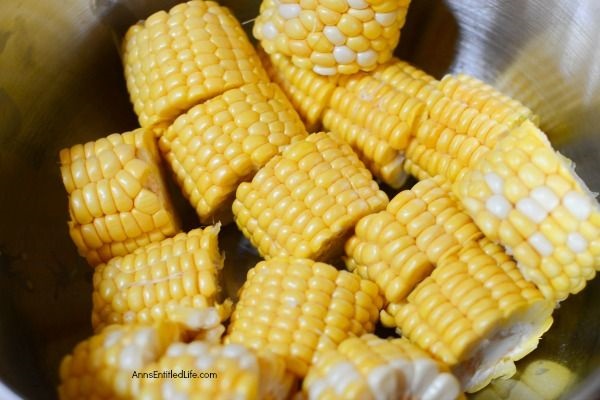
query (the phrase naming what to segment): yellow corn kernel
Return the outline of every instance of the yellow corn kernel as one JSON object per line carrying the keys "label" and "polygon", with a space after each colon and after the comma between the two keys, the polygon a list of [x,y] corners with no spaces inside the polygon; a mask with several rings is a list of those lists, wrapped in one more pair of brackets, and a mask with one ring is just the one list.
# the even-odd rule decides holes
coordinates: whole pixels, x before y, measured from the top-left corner
{"label": "yellow corn kernel", "polygon": [[171,204],[159,165],[160,161],[154,136],[149,130],[140,129],[122,134],[113,134],[95,141],[61,150],[60,155],[61,164],[60,168],[63,182],[69,196],[69,228],[70,234],[80,253],[93,266],[117,256],[123,256],[141,245],[160,240],[173,235],[179,230],[179,225]]}
{"label": "yellow corn kernel", "polygon": [[272,83],[259,83],[246,85],[229,91],[189,110],[186,114],[180,116],[165,132],[159,140],[160,149],[175,174],[176,178],[184,193],[195,209],[202,223],[210,224],[220,220],[224,224],[232,221],[231,207],[237,186],[243,181],[251,179],[254,173],[291,142],[303,138],[307,135],[304,126],[292,106],[276,84]]}
{"label": "yellow corn kernel", "polygon": [[289,370],[302,377],[320,352],[336,346],[351,335],[359,336],[373,331],[383,302],[376,285],[346,271],[339,271],[329,265],[305,259],[283,257],[261,262],[248,272],[248,277],[241,290],[239,301],[232,315],[225,343],[239,343],[259,351],[267,350],[284,357]]}
{"label": "yellow corn kernel", "polygon": [[230,300],[225,300],[224,304],[220,304],[220,289],[218,281],[218,275],[223,266],[223,260],[218,247],[218,225],[179,234],[174,237],[136,249],[132,254],[111,259],[108,263],[100,265],[94,270],[92,323],[94,330],[98,331],[108,324],[128,324],[135,323],[148,324],[164,321],[178,322],[189,331],[202,331],[206,335],[220,336],[222,332],[221,322],[229,316],[230,308]]}
{"label": "yellow corn kernel", "polygon": [[131,377],[134,372],[139,372],[145,367],[154,361],[160,358],[171,343],[183,339],[177,324],[164,323],[156,325],[109,325],[99,333],[77,344],[71,353],[64,357],[61,363],[59,373],[60,383],[58,387],[59,398],[63,400],[89,398],[105,399],[124,398],[134,398],[138,393],[138,380]]}
{"label": "yellow corn kernel", "polygon": [[564,300],[569,294],[579,292],[594,275],[592,264],[597,266],[600,255],[596,245],[600,240],[600,209],[586,188],[563,157],[555,153],[544,134],[527,120],[519,127],[514,129],[464,175],[454,186],[455,193],[486,236],[513,252],[523,275],[538,286],[546,298],[557,301]]}
{"label": "yellow corn kernel", "polygon": [[548,330],[552,322],[553,303],[536,296],[527,295],[511,276],[510,270],[516,271],[516,267],[505,264],[499,265],[494,257],[486,254],[479,243],[472,242],[455,254],[440,260],[432,274],[414,289],[405,302],[388,307],[388,313],[395,318],[395,325],[407,338],[449,365],[467,392],[476,391],[485,386],[491,379],[502,376],[508,377],[515,373],[514,362],[536,349],[541,335]]}
{"label": "yellow corn kernel", "polygon": [[[285,371],[285,363],[280,357],[270,353],[256,354],[242,345],[237,344],[217,345],[199,341],[188,343],[175,343],[170,346],[163,357],[148,366],[140,373],[139,390],[139,399],[160,399],[178,397],[222,399],[230,398],[251,399],[280,399],[287,398],[295,382],[295,376]],[[155,377],[152,371],[172,371],[184,375],[174,379],[169,376],[160,375]]]}
{"label": "yellow corn kernel", "polygon": [[337,348],[322,352],[310,369],[303,383],[303,392],[311,399],[391,398],[435,398],[441,400],[453,400],[462,395],[459,383],[455,377],[446,371],[444,367],[406,339],[382,339],[372,334],[367,334],[360,337],[354,337],[344,340]]}
{"label": "yellow corn kernel", "polygon": [[267,76],[254,49],[239,23],[230,11],[214,2],[196,0],[174,6],[169,12],[159,11],[129,29],[123,41],[123,56],[127,86],[136,113],[142,127],[156,128],[157,132],[169,124],[179,115],[194,105],[234,88],[247,84],[267,80]]}
{"label": "yellow corn kernel", "polygon": [[387,196],[380,190],[370,174],[349,146],[336,137],[326,133],[318,133],[288,146],[282,153],[271,160],[256,174],[251,182],[240,184],[232,207],[236,224],[265,258],[288,255],[319,260],[332,259],[341,254],[344,243],[357,221],[363,216],[384,209],[388,202]]}
{"label": "yellow corn kernel", "polygon": [[404,24],[409,2],[388,1],[385,6],[364,1],[349,4],[344,0],[318,0],[314,2],[279,2],[272,0],[264,0],[261,5],[259,14],[254,25],[253,33],[267,53],[274,54],[279,53],[290,58],[297,67],[309,70],[320,75],[351,74],[361,71],[371,71],[381,64],[390,60],[400,37],[400,31]]}

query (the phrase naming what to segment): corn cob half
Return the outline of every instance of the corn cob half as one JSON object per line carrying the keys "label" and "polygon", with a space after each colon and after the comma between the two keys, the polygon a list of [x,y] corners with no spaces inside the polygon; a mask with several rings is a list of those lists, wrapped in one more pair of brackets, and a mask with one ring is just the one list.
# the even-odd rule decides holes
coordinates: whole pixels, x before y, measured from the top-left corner
{"label": "corn cob half", "polygon": [[114,258],[106,264],[101,264],[95,269],[93,283],[94,289],[93,296],[92,325],[97,332],[108,324],[130,324],[134,323],[147,324],[164,321],[178,322],[189,331],[201,331],[205,335],[219,337],[223,332],[223,327],[219,324],[230,315],[230,300],[219,305],[220,295],[218,276],[223,266],[223,260],[218,248],[218,239],[219,225],[178,234],[174,237],[139,248],[129,255]]}
{"label": "corn cob half", "polygon": [[267,82],[247,85],[231,90],[200,105],[194,107],[175,121],[161,137],[159,142],[160,148],[176,177],[184,193],[196,210],[201,222],[208,224],[218,221],[228,223],[232,220],[231,207],[237,186],[242,182],[250,180],[258,169],[263,166],[286,146],[292,142],[305,137],[307,133],[295,110],[276,84]]}
{"label": "corn cob half", "polygon": [[359,337],[348,338],[335,349],[322,352],[310,369],[303,383],[303,389],[310,399],[373,399],[390,400],[395,399],[454,400],[461,396],[460,384],[442,365],[405,339],[386,340],[370,334]]}
{"label": "corn cob half", "polygon": [[508,252],[513,254],[523,275],[537,285],[547,298],[559,301],[564,299],[571,293],[577,293],[585,287],[586,281],[593,278],[600,263],[600,208],[584,184],[573,171],[570,161],[555,152],[544,134],[530,122],[525,122],[500,141],[493,151],[488,152],[473,169],[454,185],[454,190],[468,212],[487,237],[505,246]]}
{"label": "corn cob half", "polygon": [[326,133],[318,133],[288,146],[282,153],[271,160],[256,174],[251,182],[240,184],[232,208],[237,225],[265,258],[290,255],[318,260],[332,259],[343,251],[343,245],[357,221],[364,215],[382,210],[388,203],[387,195],[380,190],[370,174],[350,147],[338,138]]}
{"label": "corn cob half", "polygon": [[240,299],[232,315],[225,343],[239,343],[258,351],[267,350],[284,357],[288,369],[301,377],[305,375],[316,354],[328,348],[333,348],[351,335],[359,336],[374,330],[376,321],[383,302],[376,285],[346,271],[338,271],[332,266],[307,259],[287,258],[276,258],[261,262],[248,272],[248,277],[241,290]]}
{"label": "corn cob half", "polygon": [[117,256],[128,254],[137,248],[173,235],[179,230],[179,224],[174,214],[160,168],[160,161],[154,137],[149,130],[139,129],[134,131],[121,134],[113,134],[95,141],[77,145],[60,151],[60,167],[63,183],[69,196],[69,228],[70,234],[79,252],[93,266]]}
{"label": "corn cob half", "polygon": [[320,0],[308,2],[264,0],[254,26],[253,34],[269,54],[279,53],[289,57],[296,66],[312,71],[320,75],[351,74],[360,71],[370,71],[390,59],[400,37],[400,31],[404,23],[410,0]]}
{"label": "corn cob half", "polygon": [[178,116],[194,105],[244,84],[269,80],[254,49],[239,23],[229,10],[212,1],[193,0],[186,3],[178,4],[167,12],[159,11],[129,29],[123,41],[123,58],[127,87],[141,126],[154,128],[158,134]]}

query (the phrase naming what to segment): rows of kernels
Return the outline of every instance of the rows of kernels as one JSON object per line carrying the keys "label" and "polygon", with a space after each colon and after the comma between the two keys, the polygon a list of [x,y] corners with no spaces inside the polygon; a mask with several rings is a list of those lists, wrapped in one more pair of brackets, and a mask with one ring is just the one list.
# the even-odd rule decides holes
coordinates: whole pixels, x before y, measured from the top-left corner
{"label": "rows of kernels", "polygon": [[322,352],[310,369],[303,383],[303,391],[312,399],[384,398],[434,398],[442,400],[455,400],[460,394],[460,385],[456,379],[422,351],[405,339],[386,340],[370,334],[359,337],[348,338],[335,349]]}
{"label": "rows of kernels", "polygon": [[224,339],[228,343],[239,343],[257,350],[268,350],[284,357],[289,370],[300,376],[304,376],[309,366],[319,352],[336,346],[351,335],[359,336],[373,331],[383,302],[376,285],[346,271],[339,271],[329,265],[305,259],[283,257],[261,262],[248,272],[247,279],[240,292],[240,298],[232,315],[227,337]]}
{"label": "rows of kernels", "polygon": [[394,58],[390,62],[378,68],[372,72],[372,77],[393,87],[397,90],[407,94],[413,98],[428,103],[439,96],[439,92],[437,89],[437,80],[423,71],[404,61]]}
{"label": "rows of kernels", "polygon": [[531,110],[518,101],[500,92],[493,87],[475,78],[465,74],[459,74],[455,76],[451,75],[447,75],[440,81],[439,88],[445,93],[453,99],[461,101],[489,116],[493,119],[510,127],[515,127],[527,119],[537,124],[539,120],[538,116],[533,114]]}
{"label": "rows of kernels", "polygon": [[160,148],[176,177],[185,195],[192,204],[203,223],[213,223],[220,220],[224,223],[231,221],[231,206],[237,187],[241,182],[251,179],[254,173],[290,143],[306,136],[306,131],[298,115],[279,87],[273,83],[260,83],[246,85],[229,91],[189,110],[186,114],[179,116],[159,139]]}
{"label": "rows of kernels", "polygon": [[99,399],[132,398],[138,394],[139,383],[137,379],[132,379],[132,372],[139,372],[150,363],[158,359],[164,352],[169,344],[180,339],[179,329],[174,324],[161,324],[153,326],[131,325],[111,325],[92,337],[83,341],[76,345],[72,352],[64,357],[61,363],[59,373],[60,383],[58,389],[58,393],[61,400],[90,398]]}
{"label": "rows of kernels", "polygon": [[468,212],[487,237],[501,244],[513,254],[525,278],[535,283],[547,299],[562,300],[570,293],[577,293],[585,287],[586,281],[593,278],[600,256],[600,213],[597,205],[562,157],[554,151],[542,132],[530,122],[526,122],[500,141],[494,150],[488,153],[460,180],[455,184],[454,190]]}
{"label": "rows of kernels", "polygon": [[[187,344],[181,343],[175,343],[170,346],[163,357],[146,368],[144,372],[183,371],[187,373],[203,374],[201,378],[173,379],[169,377],[145,377],[140,380],[139,398],[147,400],[154,399],[176,398],[217,399],[267,399],[286,398],[291,387],[291,377],[271,368],[268,362],[263,362],[250,350],[238,344],[218,345],[212,345],[199,341],[195,341]],[[275,387],[275,392],[266,391]]]}
{"label": "rows of kernels", "polygon": [[79,252],[93,266],[117,256],[128,254],[137,248],[173,235],[179,230],[177,221],[174,215],[159,166],[160,162],[153,135],[150,131],[139,129],[125,134],[113,134],[95,141],[61,150],[60,154],[62,179],[69,196],[69,232]]}
{"label": "rows of kernels", "polygon": [[211,1],[194,0],[174,6],[169,12],[161,11],[150,16],[145,21],[131,27],[125,37],[123,44],[123,57],[128,91],[142,127],[164,127],[192,106],[232,88],[267,80],[267,76],[254,49],[239,23],[229,10]]}
{"label": "rows of kernels", "polygon": [[281,54],[268,54],[259,47],[259,55],[264,65],[271,80],[279,85],[288,97],[304,122],[309,132],[314,132],[320,128],[322,115],[330,100],[331,96],[337,85],[339,76],[322,76],[310,71],[296,66],[285,56]]}
{"label": "rows of kernels", "polygon": [[312,71],[320,75],[351,74],[361,70],[370,71],[390,59],[400,37],[400,31],[404,23],[410,0],[367,1],[323,0],[284,3],[274,0],[264,0],[261,5],[259,15],[255,22],[253,33],[269,55],[277,53],[290,57],[295,66]]}
{"label": "rows of kernels", "polygon": [[387,196],[380,190],[370,174],[349,146],[336,137],[326,133],[317,133],[290,145],[257,173],[252,181],[239,186],[232,208],[237,225],[265,258],[288,255],[317,259],[330,259],[342,252],[344,243],[349,233],[361,217],[384,209],[388,202]]}
{"label": "rows of kernels", "polygon": [[92,324],[96,332],[108,324],[126,324],[139,323],[146,324],[169,320],[178,322],[191,331],[221,329],[220,322],[228,316],[228,305],[218,305],[220,291],[218,275],[223,266],[223,260],[218,247],[218,238],[219,226],[212,226],[204,229],[198,229],[140,248],[123,257],[115,257],[106,264],[99,265],[94,272],[93,285],[93,297]]}

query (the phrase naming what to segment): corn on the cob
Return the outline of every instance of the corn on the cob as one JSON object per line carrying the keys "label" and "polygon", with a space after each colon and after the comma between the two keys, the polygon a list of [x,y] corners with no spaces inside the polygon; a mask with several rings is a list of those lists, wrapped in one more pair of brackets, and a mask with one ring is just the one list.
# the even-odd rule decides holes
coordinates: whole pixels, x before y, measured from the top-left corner
{"label": "corn on the cob", "polygon": [[313,132],[317,131],[321,126],[321,120],[324,110],[327,106],[339,79],[339,75],[333,76],[322,76],[296,66],[285,56],[281,54],[267,54],[263,49],[259,47],[258,52],[259,56],[263,63],[270,78],[280,86],[292,103],[305,124],[308,131]]}
{"label": "corn on the cob", "polygon": [[257,350],[269,350],[284,357],[289,370],[300,376],[304,376],[315,355],[328,348],[334,347],[351,335],[359,336],[373,331],[383,302],[376,285],[346,271],[339,271],[329,265],[305,259],[283,257],[261,262],[248,272],[248,277],[241,290],[240,299],[232,315],[225,343],[239,343]]}
{"label": "corn on the cob", "polygon": [[286,399],[295,382],[295,377],[286,371],[282,358],[270,353],[262,353],[259,357],[248,349],[238,344],[217,345],[196,341],[188,344],[180,343],[173,343],[158,361],[149,365],[146,369],[150,374],[154,371],[183,371],[189,374],[196,374],[187,379],[171,379],[160,375],[156,378],[152,375],[144,376],[143,372],[139,385],[140,389],[137,398],[145,400],[162,399],[258,399]]}
{"label": "corn on the cob", "polygon": [[390,59],[400,37],[400,31],[404,24],[410,0],[319,0],[311,2],[264,0],[254,26],[253,34],[269,54],[279,53],[289,57],[296,66],[312,71],[320,75],[351,74],[360,71],[370,71]]}
{"label": "corn on the cob", "polygon": [[152,326],[134,325],[112,325],[107,327],[100,333],[79,343],[74,349],[72,353],[64,357],[61,363],[59,373],[61,382],[58,388],[59,399],[63,400],[133,398],[138,391],[139,380],[132,379],[132,372],[140,371],[146,366],[160,357],[171,343],[181,339],[181,334],[177,325],[167,323]]}
{"label": "corn on the cob", "polygon": [[370,333],[359,337],[347,338],[337,348],[320,353],[315,362],[311,367],[303,383],[303,389],[310,400],[325,399],[329,400],[340,399],[378,399],[385,400],[402,399],[453,400],[461,396],[460,385],[454,376],[447,372],[443,366],[405,339],[384,340]]}
{"label": "corn on the cob", "polygon": [[230,90],[221,95],[191,109],[185,114],[177,118],[161,137],[159,141],[160,149],[173,171],[184,194],[195,208],[201,222],[209,224],[218,221],[228,223],[232,220],[231,207],[237,186],[242,182],[250,180],[258,169],[263,166],[289,143],[305,137],[307,133],[300,119],[290,103],[275,83],[266,83],[251,84]]}
{"label": "corn on the cob", "polygon": [[275,157],[258,172],[250,183],[243,183],[239,186],[233,206],[236,224],[265,258],[288,255],[319,260],[332,259],[343,251],[344,242],[358,220],[365,215],[384,209],[388,202],[387,196],[380,190],[370,174],[350,147],[338,138],[326,133],[318,133],[288,146],[281,155]]}
{"label": "corn on the cob", "polygon": [[255,51],[239,23],[229,10],[211,1],[196,0],[177,5],[167,12],[159,11],[144,21],[131,27],[124,38],[123,47],[123,57],[127,87],[141,126],[155,128],[158,133],[178,116],[192,106],[230,89],[249,83],[254,83],[268,79]]}
{"label": "corn on the cob", "polygon": [[61,173],[63,182],[69,197],[69,228],[70,234],[80,253],[93,266],[117,256],[128,254],[137,248],[173,235],[179,230],[177,219],[174,215],[160,169],[160,161],[154,137],[149,130],[139,129],[134,131],[121,134],[113,134],[93,142],[77,145],[60,151]]}
{"label": "corn on the cob", "polygon": [[95,269],[93,281],[93,299],[92,322],[93,328],[97,331],[110,324],[130,324],[134,323],[147,324],[164,321],[180,322],[187,330],[211,332],[218,337],[223,333],[220,323],[229,316],[230,303],[227,299],[224,304],[218,304],[220,293],[218,275],[223,266],[223,259],[219,252],[218,243],[219,225],[179,234],[168,239],[142,247],[123,257],[115,257],[106,264],[101,264]]}
{"label": "corn on the cob", "polygon": [[569,162],[553,150],[545,135],[527,120],[522,126],[513,130],[497,144],[494,150],[489,152],[460,180],[455,183],[454,190],[468,212],[486,236],[504,246],[508,252],[513,254],[524,277],[535,283],[548,299],[559,301],[564,299],[571,293],[577,293],[585,287],[586,281],[593,278],[600,263],[600,208],[583,183],[575,174]]}
{"label": "corn on the cob", "polygon": [[512,266],[508,264],[499,265],[493,257],[485,253],[480,243],[471,242],[455,255],[442,258],[433,273],[416,287],[407,298],[406,302],[389,305],[382,319],[385,324],[395,323],[403,335],[450,366],[468,392],[479,390],[496,377],[513,375],[515,371],[514,361],[520,359],[536,348],[540,337],[551,326],[553,303],[544,299],[541,294],[525,296],[522,290],[505,270]]}

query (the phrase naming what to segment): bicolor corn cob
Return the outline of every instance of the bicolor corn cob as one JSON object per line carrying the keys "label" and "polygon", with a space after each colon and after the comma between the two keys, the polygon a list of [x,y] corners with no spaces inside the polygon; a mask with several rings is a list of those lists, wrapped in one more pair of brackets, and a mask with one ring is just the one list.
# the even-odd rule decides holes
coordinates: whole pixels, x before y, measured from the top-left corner
{"label": "bicolor corn cob", "polygon": [[357,225],[354,234],[346,243],[346,265],[349,270],[358,272],[362,277],[376,282],[384,294],[388,302],[401,302],[424,279],[430,274],[436,264],[444,257],[457,252],[464,245],[483,236],[481,232],[448,191],[448,187],[438,177],[419,182],[412,189],[403,191],[393,198],[385,211],[363,217]]}
{"label": "bicolor corn cob", "polygon": [[285,56],[277,53],[268,55],[262,48],[259,48],[258,53],[263,63],[270,78],[275,82],[279,84],[298,112],[306,126],[309,132],[316,132],[321,126],[321,120],[323,112],[327,106],[339,79],[339,75],[331,76],[322,76],[296,66]]}
{"label": "bicolor corn cob", "polygon": [[267,76],[254,49],[239,23],[229,10],[211,1],[195,0],[177,5],[167,12],[159,11],[144,21],[131,27],[124,38],[123,47],[123,57],[127,87],[141,126],[155,128],[158,133],[178,116],[196,104],[244,84],[268,80]]}
{"label": "bicolor corn cob", "polygon": [[239,186],[233,206],[234,217],[239,228],[265,258],[288,255],[316,259],[332,259],[342,252],[344,242],[358,220],[365,215],[384,209],[388,202],[387,196],[380,190],[370,174],[349,146],[336,137],[326,133],[318,133],[288,146],[282,153],[271,160],[258,172],[250,183],[243,183]]}
{"label": "bicolor corn cob", "polygon": [[405,339],[384,340],[370,333],[359,337],[345,339],[337,348],[320,353],[303,382],[303,389],[310,399],[400,399],[453,400],[461,396],[460,386],[457,380],[427,354]]}
{"label": "bicolor corn cob", "polygon": [[140,389],[137,398],[146,400],[173,399],[286,399],[295,382],[295,377],[285,370],[285,365],[282,358],[271,353],[263,352],[260,357],[256,355],[250,350],[239,344],[217,345],[196,341],[188,344],[174,343],[168,348],[164,356],[157,361],[147,366],[146,370],[150,372],[155,371],[183,371],[189,374],[198,374],[195,378],[174,379],[166,377],[143,376],[139,383]]}
{"label": "bicolor corn cob", "polygon": [[304,376],[309,366],[315,359],[315,355],[328,348],[333,348],[351,335],[359,336],[373,331],[383,301],[375,284],[347,271],[338,271],[332,266],[307,259],[291,258],[285,257],[261,262],[248,272],[248,277],[241,290],[240,299],[232,315],[225,342],[243,344],[258,351],[269,350],[284,357],[289,370],[300,376]]}
{"label": "bicolor corn cob", "polygon": [[231,90],[191,109],[185,114],[177,118],[161,137],[159,142],[160,148],[176,177],[184,193],[196,210],[202,223],[212,223],[219,221],[226,223],[232,221],[231,206],[237,187],[241,182],[250,180],[258,169],[263,166],[290,142],[303,138],[307,135],[304,126],[288,100],[275,83],[266,83],[250,84]]}
{"label": "bicolor corn cob", "polygon": [[255,22],[253,34],[269,54],[279,53],[289,57],[296,66],[312,71],[320,75],[351,74],[361,70],[370,71],[390,59],[400,37],[400,31],[404,24],[410,0],[318,0],[314,1],[276,0],[264,0],[261,5],[260,13]]}
{"label": "bicolor corn cob", "polygon": [[571,293],[577,293],[585,287],[586,281],[593,278],[600,263],[600,210],[596,201],[573,171],[571,163],[553,150],[545,135],[530,122],[525,122],[521,127],[512,130],[467,173],[454,185],[454,190],[468,212],[487,237],[503,245],[514,256],[523,275],[536,284],[548,299],[559,301],[564,299]]}
{"label": "bicolor corn cob", "polygon": [[218,239],[219,225],[178,234],[174,237],[139,248],[129,255],[114,258],[106,264],[100,265],[94,270],[92,324],[96,332],[110,324],[130,324],[134,323],[147,324],[164,321],[173,321],[192,331],[199,331],[219,337],[223,332],[220,323],[229,316],[230,303],[227,299],[224,304],[218,304],[220,293],[218,275],[223,266],[223,260],[218,247]]}
{"label": "bicolor corn cob", "polygon": [[121,134],[113,134],[95,141],[77,145],[60,151],[61,174],[64,185],[69,196],[69,232],[79,252],[93,266],[117,256],[128,254],[137,248],[173,235],[179,230],[178,223],[173,212],[160,169],[160,161],[153,134],[149,130],[139,129],[134,131]]}
{"label": "bicolor corn cob", "polygon": [[155,325],[112,325],[105,328],[98,334],[77,344],[72,353],[64,357],[60,366],[60,384],[58,388],[59,399],[64,400],[132,398],[138,393],[139,380],[132,378],[132,372],[141,370],[153,361],[157,360],[165,351],[170,344],[180,339],[181,335],[177,326],[171,323]]}
{"label": "bicolor corn cob", "polygon": [[477,391],[489,383],[492,378],[513,376],[515,370],[514,361],[520,359],[535,349],[542,334],[548,330],[552,322],[553,303],[543,299],[541,293],[532,286],[525,290],[513,280],[511,272],[516,268],[514,263],[506,262],[500,265],[495,258],[482,249],[490,243],[483,238],[482,242],[470,242],[457,253],[441,258],[433,272],[412,291],[405,302],[392,304],[382,314],[382,322],[387,325],[395,325],[404,336],[448,365],[461,381],[464,389],[469,392]]}

